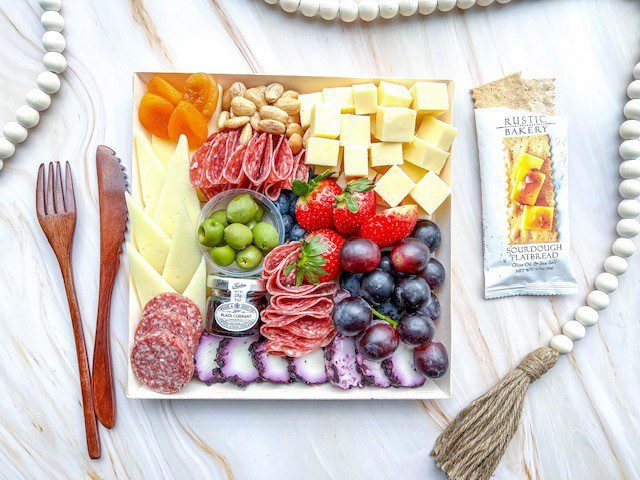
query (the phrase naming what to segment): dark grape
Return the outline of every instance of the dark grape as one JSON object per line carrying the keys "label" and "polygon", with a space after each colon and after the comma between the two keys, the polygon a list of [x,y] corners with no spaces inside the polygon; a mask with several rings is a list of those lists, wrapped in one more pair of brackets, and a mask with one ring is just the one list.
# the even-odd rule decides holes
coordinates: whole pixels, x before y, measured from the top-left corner
{"label": "dark grape", "polygon": [[376,307],[376,310],[380,313],[397,321],[403,313],[401,309],[390,299]]}
{"label": "dark grape", "polygon": [[304,239],[306,235],[306,231],[301,227],[297,224],[292,227],[292,228],[289,234],[289,239],[292,241],[298,241]]}
{"label": "dark grape", "polygon": [[421,277],[426,280],[429,285],[431,289],[436,289],[443,285],[445,280],[445,270],[443,265],[436,259],[432,257],[429,261],[426,267],[420,274]]}
{"label": "dark grape", "polygon": [[395,351],[399,344],[399,339],[396,330],[389,324],[385,322],[380,322],[372,325],[366,329],[362,335],[357,339],[356,346],[357,351],[365,358],[372,361],[381,361],[391,356]]}
{"label": "dark grape", "polygon": [[338,332],[347,336],[355,336],[361,333],[371,324],[372,318],[372,312],[367,302],[360,297],[355,296],[343,299],[342,301],[335,305],[333,315],[333,322]]}
{"label": "dark grape", "polygon": [[339,289],[334,293],[333,298],[334,305],[336,305],[339,303],[343,300],[351,296],[350,292],[344,289]]}
{"label": "dark grape", "polygon": [[282,215],[282,218],[284,226],[285,235],[289,234],[295,224],[295,221],[291,215],[285,213],[285,214]]}
{"label": "dark grape", "polygon": [[433,379],[439,378],[446,374],[449,365],[448,355],[445,346],[438,342],[432,342],[423,346],[415,348],[413,353],[414,359],[414,365],[417,371],[426,377]]}
{"label": "dark grape", "polygon": [[342,267],[349,272],[358,273],[364,273],[373,271],[378,267],[381,257],[381,253],[379,247],[371,240],[363,238],[357,238],[355,239],[346,241],[342,247],[339,256]]}
{"label": "dark grape", "polygon": [[289,199],[285,194],[281,194],[273,203],[274,203],[278,210],[282,215],[290,213],[289,212]]}
{"label": "dark grape", "polygon": [[340,287],[346,290],[352,295],[359,295],[362,278],[364,274],[355,274],[348,272],[343,271],[340,277]]}
{"label": "dark grape", "polygon": [[412,346],[419,346],[427,344],[432,340],[435,333],[435,326],[430,317],[417,313],[413,313],[409,314],[406,314],[400,318],[397,329],[400,340],[407,345]]}
{"label": "dark grape", "polygon": [[440,318],[441,314],[441,310],[440,303],[438,299],[435,294],[431,293],[431,295],[429,299],[426,303],[419,307],[417,311],[427,315],[431,317],[434,322],[436,322]]}
{"label": "dark grape", "polygon": [[390,256],[390,251],[385,251],[381,253],[381,256],[380,263],[378,267],[378,268],[389,273],[393,276],[394,269],[391,263]]}
{"label": "dark grape", "polygon": [[427,283],[423,278],[412,276],[401,279],[396,286],[395,295],[396,304],[408,312],[414,312],[417,310],[429,300],[431,294],[429,285]]}
{"label": "dark grape", "polygon": [[440,229],[435,223],[429,220],[419,220],[417,223],[411,236],[422,240],[429,248],[431,252],[435,252],[441,243],[442,237]]}
{"label": "dark grape", "polygon": [[401,272],[412,274],[417,274],[425,269],[431,257],[431,253],[427,245],[418,238],[407,237],[396,243],[391,252],[391,261],[394,268]]}
{"label": "dark grape", "polygon": [[377,269],[372,272],[368,273],[363,276],[360,289],[360,293],[364,299],[374,305],[382,304],[390,298],[394,291],[395,284],[391,275],[382,270]]}

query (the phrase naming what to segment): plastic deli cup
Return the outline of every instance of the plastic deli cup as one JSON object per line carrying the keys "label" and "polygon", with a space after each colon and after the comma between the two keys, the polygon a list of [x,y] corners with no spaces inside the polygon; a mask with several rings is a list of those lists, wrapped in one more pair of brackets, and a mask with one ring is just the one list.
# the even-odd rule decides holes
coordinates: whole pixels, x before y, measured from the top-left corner
{"label": "plastic deli cup", "polygon": [[[213,212],[221,209],[225,209],[232,199],[242,194],[249,194],[259,206],[262,206],[264,211],[262,221],[270,223],[275,227],[278,234],[280,244],[284,244],[285,238],[284,223],[282,217],[275,204],[264,195],[258,192],[246,189],[232,189],[220,193],[212,198],[205,204],[201,210],[195,232],[196,238],[198,235],[198,229],[202,222],[210,217]],[[210,255],[211,248],[206,247],[198,242],[205,257],[210,270],[217,272],[221,275],[231,277],[255,277],[260,276],[262,269],[262,261],[255,269],[249,270],[244,270],[239,268],[235,262],[227,266],[221,266],[215,263]]]}

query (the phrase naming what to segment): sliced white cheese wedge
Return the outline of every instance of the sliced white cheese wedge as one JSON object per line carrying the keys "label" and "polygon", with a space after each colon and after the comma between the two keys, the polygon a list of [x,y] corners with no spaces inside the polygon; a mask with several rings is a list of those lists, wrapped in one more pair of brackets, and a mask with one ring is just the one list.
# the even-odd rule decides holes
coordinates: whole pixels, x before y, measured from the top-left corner
{"label": "sliced white cheese wedge", "polygon": [[162,277],[128,241],[126,246],[129,259],[129,271],[137,293],[141,309],[153,298],[160,293],[171,292],[176,292]]}
{"label": "sliced white cheese wedge", "polygon": [[173,155],[176,145],[172,140],[159,138],[152,134],[151,139],[151,144],[156,154],[165,166],[168,165],[169,161]]}
{"label": "sliced white cheese wedge", "polygon": [[188,285],[182,294],[192,300],[197,305],[200,310],[202,317],[205,318],[206,310],[206,278],[207,274],[206,269],[206,262],[203,256],[199,265],[192,277]]}
{"label": "sliced white cheese wedge", "polygon": [[127,191],[125,197],[129,213],[129,217],[131,226],[131,230],[135,245],[140,253],[152,266],[158,273],[162,273],[170,247],[171,239],[158,226],[133,198]]}
{"label": "sliced white cheese wedge", "polygon": [[173,236],[181,209],[185,203],[192,224],[196,224],[200,209],[200,204],[195,189],[191,188],[189,173],[190,163],[188,145],[186,137],[181,135],[173,155],[168,164],[166,178],[156,208],[153,218],[160,228],[169,236]]}
{"label": "sliced white cheese wedge", "polygon": [[176,225],[167,257],[162,274],[163,278],[178,292],[181,293],[185,290],[202,259],[202,255],[196,237],[195,230],[190,221],[188,212],[184,203],[182,203],[182,207]]}
{"label": "sliced white cheese wedge", "polygon": [[166,167],[158,157],[155,152],[146,136],[141,132],[135,132],[134,139],[136,152],[137,170],[139,174],[140,184],[145,211],[153,216],[167,173]]}

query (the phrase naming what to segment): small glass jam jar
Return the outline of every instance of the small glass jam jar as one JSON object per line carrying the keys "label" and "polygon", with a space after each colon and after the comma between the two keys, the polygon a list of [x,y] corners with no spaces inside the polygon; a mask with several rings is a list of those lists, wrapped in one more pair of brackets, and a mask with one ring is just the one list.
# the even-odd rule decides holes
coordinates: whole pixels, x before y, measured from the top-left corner
{"label": "small glass jam jar", "polygon": [[267,305],[266,292],[263,279],[255,278],[233,278],[210,275],[207,284],[211,290],[211,294],[208,299],[205,331],[214,334],[230,337],[239,337],[250,336],[258,333],[261,325],[260,313]]}

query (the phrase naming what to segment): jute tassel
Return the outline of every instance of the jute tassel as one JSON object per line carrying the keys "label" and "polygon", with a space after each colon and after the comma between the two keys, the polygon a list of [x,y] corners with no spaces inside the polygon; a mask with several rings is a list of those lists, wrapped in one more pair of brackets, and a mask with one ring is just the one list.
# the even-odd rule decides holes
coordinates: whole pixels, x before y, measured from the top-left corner
{"label": "jute tassel", "polygon": [[431,454],[436,458],[436,465],[446,473],[451,480],[488,480],[495,470],[507,446],[517,429],[520,421],[524,399],[530,385],[555,365],[559,354],[553,349],[546,347],[537,349],[526,356],[518,366],[489,391],[474,401],[459,414],[438,438]]}

